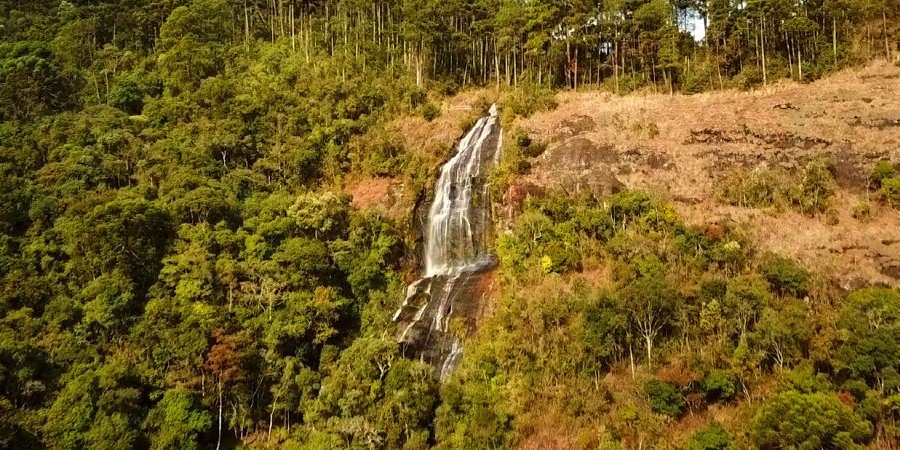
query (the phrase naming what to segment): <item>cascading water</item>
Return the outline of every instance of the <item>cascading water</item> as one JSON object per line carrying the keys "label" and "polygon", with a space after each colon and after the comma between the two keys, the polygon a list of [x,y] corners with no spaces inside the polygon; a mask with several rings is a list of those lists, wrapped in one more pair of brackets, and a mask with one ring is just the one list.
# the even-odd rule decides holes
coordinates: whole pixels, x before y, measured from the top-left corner
{"label": "cascading water", "polygon": [[460,360],[462,349],[457,333],[473,326],[480,291],[479,286],[486,270],[494,266],[494,261],[488,246],[491,225],[489,191],[484,169],[498,160],[500,132],[496,104],[490,108],[489,115],[478,120],[458,144],[455,155],[442,167],[436,186],[434,199],[430,207],[425,234],[424,275],[408,286],[406,298],[393,318],[399,325],[399,340],[403,345],[405,355],[418,358],[435,366],[442,380],[446,378]]}

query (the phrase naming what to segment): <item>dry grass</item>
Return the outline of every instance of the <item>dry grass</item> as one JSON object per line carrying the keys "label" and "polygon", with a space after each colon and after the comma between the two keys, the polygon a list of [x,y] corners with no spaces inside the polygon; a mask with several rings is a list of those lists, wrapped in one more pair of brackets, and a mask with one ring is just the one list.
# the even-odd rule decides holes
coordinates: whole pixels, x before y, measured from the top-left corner
{"label": "dry grass", "polygon": [[[486,90],[472,89],[439,101],[441,112],[440,116],[429,122],[419,115],[411,115],[400,117],[386,124],[384,131],[390,139],[411,155],[411,161],[436,169],[448,156],[456,140],[460,138],[469,124],[482,114],[480,107],[491,97]],[[410,220],[418,193],[413,186],[409,186],[402,177],[370,177],[356,176],[341,180],[339,189],[352,196],[352,205],[356,208],[366,210],[375,210],[398,222]]]}
{"label": "dry grass", "polygon": [[[607,192],[616,184],[649,190],[674,202],[679,212],[691,224],[729,221],[746,222],[760,250],[771,251],[798,258],[808,268],[825,273],[846,288],[877,282],[900,287],[900,210],[880,206],[866,189],[866,176],[877,159],[900,160],[900,68],[884,63],[842,72],[811,84],[785,82],[752,92],[722,91],[691,96],[654,94],[623,97],[597,92],[561,92],[556,110],[539,113],[515,124],[548,143],[548,150],[535,161],[532,173],[519,182],[559,187],[569,191]],[[832,161],[839,188],[827,214],[812,218],[793,212],[729,206],[716,200],[717,185],[735,168],[765,166],[793,169],[810,157],[824,157]],[[867,202],[872,204],[872,221],[863,222],[851,217],[855,206]]]}
{"label": "dry grass", "polygon": [[440,108],[441,112],[440,116],[429,122],[420,116],[411,116],[400,118],[388,124],[388,130],[395,134],[399,142],[408,150],[412,151],[435,167],[447,157],[452,145],[477,118],[481,116],[483,112],[478,108],[489,98],[486,90],[478,89],[464,91],[441,101]]}

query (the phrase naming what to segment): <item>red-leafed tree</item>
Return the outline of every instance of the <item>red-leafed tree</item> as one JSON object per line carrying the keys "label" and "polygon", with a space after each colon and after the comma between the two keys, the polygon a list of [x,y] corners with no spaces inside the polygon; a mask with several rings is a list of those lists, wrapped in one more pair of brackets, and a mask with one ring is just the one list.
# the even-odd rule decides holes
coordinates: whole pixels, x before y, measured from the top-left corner
{"label": "red-leafed tree", "polygon": [[243,375],[241,367],[244,356],[238,344],[239,336],[227,334],[224,329],[218,329],[212,332],[213,343],[207,354],[205,368],[211,373],[216,384],[218,408],[218,427],[217,450],[221,446],[222,429],[223,391],[227,385],[241,379]]}

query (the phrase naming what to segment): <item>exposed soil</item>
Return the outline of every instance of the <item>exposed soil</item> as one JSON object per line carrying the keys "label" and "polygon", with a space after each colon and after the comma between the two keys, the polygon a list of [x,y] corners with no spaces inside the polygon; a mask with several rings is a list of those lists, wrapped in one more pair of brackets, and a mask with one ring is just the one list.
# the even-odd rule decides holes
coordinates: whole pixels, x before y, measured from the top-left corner
{"label": "exposed soil", "polygon": [[[512,186],[518,197],[552,187],[575,193],[607,194],[623,187],[647,189],[673,202],[689,224],[742,222],[753,235],[759,249],[795,257],[812,270],[830,276],[845,289],[876,282],[900,287],[900,210],[883,206],[867,188],[867,175],[877,159],[900,161],[900,67],[881,63],[862,69],[849,70],[810,84],[786,82],[751,92],[726,91],[688,96],[654,95],[619,97],[599,92],[560,93],[556,110],[539,113],[515,124],[548,144],[547,151],[534,160],[531,174],[521,180],[522,186]],[[759,166],[796,168],[811,156],[826,157],[839,188],[827,213],[812,218],[790,210],[777,211],[729,206],[716,200],[716,185],[737,167],[753,168]],[[863,222],[852,217],[853,208],[866,201],[872,205],[872,220]]]}

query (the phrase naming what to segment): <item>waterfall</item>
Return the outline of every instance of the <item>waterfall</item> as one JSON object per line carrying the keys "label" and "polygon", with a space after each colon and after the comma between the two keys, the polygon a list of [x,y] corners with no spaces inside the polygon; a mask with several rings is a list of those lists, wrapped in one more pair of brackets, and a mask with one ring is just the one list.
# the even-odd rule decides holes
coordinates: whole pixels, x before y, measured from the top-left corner
{"label": "waterfall", "polygon": [[462,345],[455,333],[473,329],[481,294],[479,285],[486,270],[493,267],[494,261],[489,248],[489,237],[491,226],[489,188],[484,169],[498,161],[500,132],[496,105],[492,105],[487,116],[480,118],[458,143],[455,153],[442,167],[437,181],[424,232],[424,275],[408,286],[406,297],[393,318],[398,324],[398,340],[403,345],[404,355],[432,363],[442,380],[450,374],[462,356]]}

